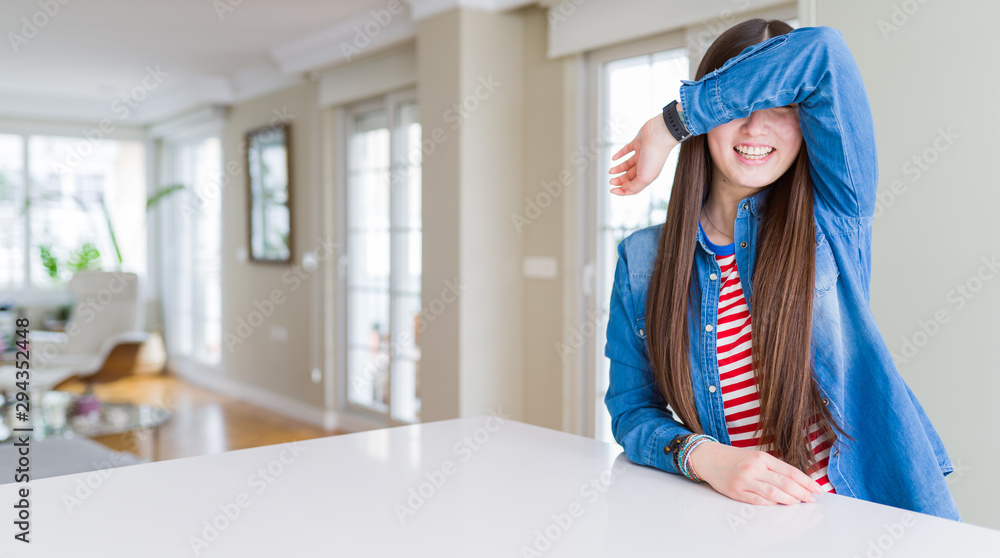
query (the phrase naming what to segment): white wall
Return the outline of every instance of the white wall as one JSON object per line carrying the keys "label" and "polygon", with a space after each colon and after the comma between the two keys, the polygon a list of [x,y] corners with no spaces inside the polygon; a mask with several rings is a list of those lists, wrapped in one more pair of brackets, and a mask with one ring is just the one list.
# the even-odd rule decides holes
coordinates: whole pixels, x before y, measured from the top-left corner
{"label": "white wall", "polygon": [[[519,14],[496,14],[460,8],[429,18],[418,23],[417,52],[419,98],[423,139],[435,149],[426,151],[423,163],[423,255],[422,302],[433,312],[435,298],[442,309],[421,335],[421,418],[426,421],[482,414],[499,409],[515,418],[522,418],[522,325],[520,264],[523,240],[510,225],[509,214],[519,210],[522,189],[523,55],[524,22]],[[449,283],[461,286],[456,297],[445,293]]]}

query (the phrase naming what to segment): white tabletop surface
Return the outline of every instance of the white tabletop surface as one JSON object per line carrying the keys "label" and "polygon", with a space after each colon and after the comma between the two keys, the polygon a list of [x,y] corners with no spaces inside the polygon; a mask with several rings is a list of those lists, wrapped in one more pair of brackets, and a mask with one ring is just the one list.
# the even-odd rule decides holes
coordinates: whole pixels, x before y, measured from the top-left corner
{"label": "white tabletop surface", "polygon": [[[815,503],[786,506],[751,506],[729,499],[709,487],[656,469],[630,464],[617,446],[526,424],[484,416],[387,429],[116,469],[39,480],[31,483],[31,544],[14,541],[13,510],[17,484],[0,485],[0,556],[142,557],[221,556],[364,556],[507,557],[542,556],[827,557],[998,556],[1000,532],[832,494],[818,495]],[[3,462],[1,475],[13,475],[13,464]]]}

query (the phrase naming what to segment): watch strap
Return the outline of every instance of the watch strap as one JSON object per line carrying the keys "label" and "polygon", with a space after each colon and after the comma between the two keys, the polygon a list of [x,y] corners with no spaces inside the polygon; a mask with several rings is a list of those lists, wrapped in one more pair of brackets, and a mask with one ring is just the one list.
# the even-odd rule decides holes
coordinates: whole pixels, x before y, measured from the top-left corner
{"label": "watch strap", "polygon": [[694,136],[687,127],[682,118],[678,113],[677,108],[677,101],[675,100],[667,104],[663,109],[663,118],[666,125],[672,136],[680,143],[681,143]]}

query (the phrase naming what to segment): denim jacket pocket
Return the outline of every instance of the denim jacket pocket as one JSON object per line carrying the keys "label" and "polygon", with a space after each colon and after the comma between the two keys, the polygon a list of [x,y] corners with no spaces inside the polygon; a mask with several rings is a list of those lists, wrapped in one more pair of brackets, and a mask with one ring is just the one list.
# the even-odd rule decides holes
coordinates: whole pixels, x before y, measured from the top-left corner
{"label": "denim jacket pocket", "polygon": [[839,275],[839,271],[829,243],[823,233],[817,231],[817,242],[815,260],[815,296],[820,297],[824,295],[835,286]]}

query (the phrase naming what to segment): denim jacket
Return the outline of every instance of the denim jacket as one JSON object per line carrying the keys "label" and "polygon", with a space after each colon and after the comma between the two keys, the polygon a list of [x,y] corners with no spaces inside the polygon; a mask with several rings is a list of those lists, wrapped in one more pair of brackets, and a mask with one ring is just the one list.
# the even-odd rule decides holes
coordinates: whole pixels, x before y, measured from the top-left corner
{"label": "denim jacket", "polygon": [[[855,440],[839,436],[830,453],[827,475],[837,494],[962,521],[944,477],[954,469],[942,442],[918,400],[898,372],[870,311],[871,233],[877,182],[877,160],[873,121],[861,75],[840,31],[827,27],[805,27],[753,45],[698,81],[682,80],[680,98],[688,129],[696,135],[756,110],[798,103],[801,130],[809,156],[809,169],[815,192],[816,253],[811,355],[820,394],[836,420]],[[677,420],[659,393],[653,376],[646,343],[646,299],[662,224],[637,231],[619,243],[604,356],[610,359],[610,385],[604,400],[612,419],[613,434],[631,461],[680,474],[663,450],[676,435],[692,432]],[[715,332],[721,273],[703,232],[699,230],[693,271],[701,292],[697,322],[689,323],[690,367],[697,410],[704,432],[729,445],[717,360]],[[740,201],[735,224],[736,258],[744,293],[750,301],[760,207],[766,190]]]}

